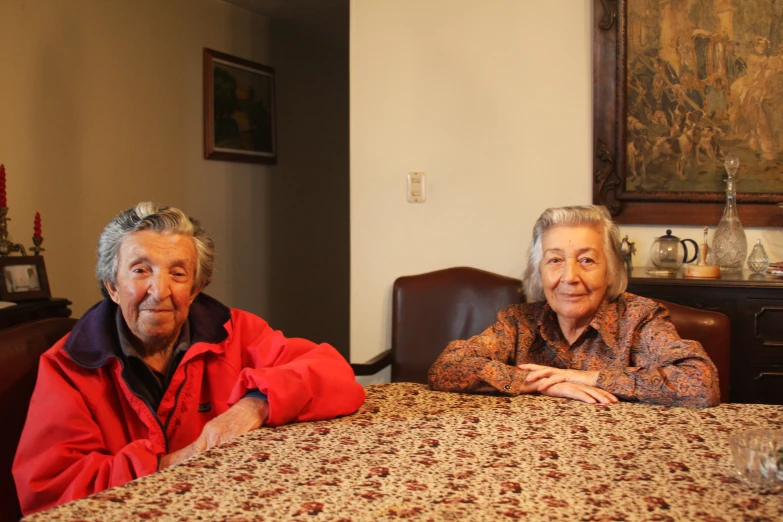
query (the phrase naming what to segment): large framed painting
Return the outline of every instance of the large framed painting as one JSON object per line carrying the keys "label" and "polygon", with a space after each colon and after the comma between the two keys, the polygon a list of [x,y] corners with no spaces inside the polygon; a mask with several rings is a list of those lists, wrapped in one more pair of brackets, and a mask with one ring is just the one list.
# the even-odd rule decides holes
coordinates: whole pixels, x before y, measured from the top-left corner
{"label": "large framed painting", "polygon": [[277,157],[275,107],[275,73],[271,67],[205,48],[204,53],[204,136],[205,146],[204,155],[206,159],[258,163],[276,163]]}
{"label": "large framed painting", "polygon": [[757,0],[593,0],[593,109],[594,119],[593,202],[606,205],[619,223],[640,224],[718,225],[725,203],[725,157],[732,152],[741,158],[737,176],[737,200],[741,222],[747,226],[783,226],[783,214],[777,204],[783,201],[783,1]]}

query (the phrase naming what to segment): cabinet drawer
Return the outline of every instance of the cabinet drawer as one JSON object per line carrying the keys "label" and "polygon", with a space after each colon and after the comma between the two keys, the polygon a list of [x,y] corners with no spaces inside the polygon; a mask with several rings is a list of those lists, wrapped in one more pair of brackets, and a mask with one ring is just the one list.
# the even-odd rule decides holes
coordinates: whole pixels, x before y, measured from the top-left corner
{"label": "cabinet drawer", "polygon": [[749,362],[764,364],[783,365],[783,299],[758,299],[750,298],[745,301],[745,309],[743,315],[745,319],[741,327],[745,329],[743,338],[748,340],[749,345],[745,347],[747,351]]}
{"label": "cabinet drawer", "polygon": [[642,285],[630,283],[628,288],[629,292],[645,297],[667,301],[705,310],[717,311],[726,314],[730,319],[735,309],[736,299],[729,295],[722,294],[712,289],[695,289],[686,287]]}
{"label": "cabinet drawer", "polygon": [[742,402],[771,404],[783,404],[783,366],[773,366],[751,365],[746,367],[744,372],[743,393],[741,399]]}

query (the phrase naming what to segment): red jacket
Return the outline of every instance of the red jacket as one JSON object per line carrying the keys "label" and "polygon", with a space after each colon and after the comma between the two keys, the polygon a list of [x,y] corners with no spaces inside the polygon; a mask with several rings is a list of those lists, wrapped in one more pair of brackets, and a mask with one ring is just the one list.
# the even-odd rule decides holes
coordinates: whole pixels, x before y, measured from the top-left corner
{"label": "red jacket", "polygon": [[253,388],[267,394],[269,405],[269,427],[290,422],[326,419],[355,412],[365,400],[364,389],[357,383],[348,362],[331,346],[294,338],[288,339],[254,314],[226,307],[203,293],[196,298],[189,312],[192,344],[179,364],[156,412],[130,389],[125,378],[115,321],[116,305],[107,298],[87,312],[67,335],[41,356],[37,381],[12,470],[24,515],[95,493],[156,471],[159,457],[185,447],[198,437],[207,421],[224,412]]}

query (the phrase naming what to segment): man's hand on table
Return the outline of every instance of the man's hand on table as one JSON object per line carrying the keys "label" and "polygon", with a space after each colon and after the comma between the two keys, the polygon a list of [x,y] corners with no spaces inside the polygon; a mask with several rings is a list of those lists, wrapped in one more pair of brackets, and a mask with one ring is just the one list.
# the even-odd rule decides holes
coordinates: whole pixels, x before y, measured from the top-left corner
{"label": "man's hand on table", "polygon": [[269,408],[266,400],[253,397],[244,397],[222,414],[209,421],[204,427],[198,438],[191,444],[179,450],[161,457],[159,464],[159,470],[171,465],[179,463],[195,455],[224,443],[234,437],[261,427],[267,421]]}

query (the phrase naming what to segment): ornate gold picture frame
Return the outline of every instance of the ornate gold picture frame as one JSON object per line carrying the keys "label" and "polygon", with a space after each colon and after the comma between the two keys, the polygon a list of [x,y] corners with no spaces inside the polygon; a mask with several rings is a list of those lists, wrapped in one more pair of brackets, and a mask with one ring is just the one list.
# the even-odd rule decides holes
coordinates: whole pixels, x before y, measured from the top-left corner
{"label": "ornate gold picture frame", "polygon": [[783,5],[754,0],[593,0],[593,101],[594,119],[593,202],[607,206],[619,223],[652,224],[718,225],[725,203],[723,156],[731,151],[741,156],[737,194],[740,219],[745,226],[783,226],[783,215],[777,204],[783,201],[783,22]]}

